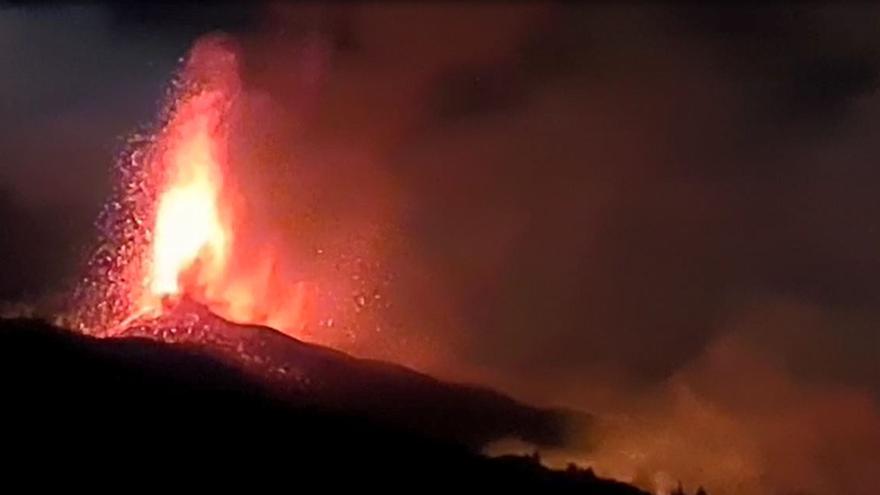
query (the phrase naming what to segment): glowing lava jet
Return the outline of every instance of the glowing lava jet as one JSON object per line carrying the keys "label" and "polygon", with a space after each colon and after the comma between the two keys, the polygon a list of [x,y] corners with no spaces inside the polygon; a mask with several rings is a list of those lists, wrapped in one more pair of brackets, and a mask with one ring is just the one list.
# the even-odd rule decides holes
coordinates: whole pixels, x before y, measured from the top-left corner
{"label": "glowing lava jet", "polygon": [[224,193],[224,164],[227,159],[228,135],[228,115],[239,91],[235,53],[215,40],[198,45],[193,51],[183,73],[182,88],[163,128],[150,145],[142,173],[151,183],[153,191],[139,206],[147,218],[152,217],[152,226],[138,238],[141,266],[128,296],[133,306],[129,315],[122,324],[143,316],[158,316],[162,310],[164,301],[177,299],[185,295],[199,296],[199,289],[220,283],[225,275],[231,247],[231,227],[230,212],[221,211],[221,199]]}
{"label": "glowing lava jet", "polygon": [[[141,310],[154,309],[162,298],[180,296],[185,290],[184,284],[210,285],[223,276],[228,258],[230,235],[228,223],[224,223],[219,206],[224,177],[219,163],[225,138],[222,127],[222,114],[226,96],[218,90],[208,90],[191,97],[175,115],[168,127],[167,148],[160,158],[166,165],[163,183],[159,189],[150,255],[150,264],[146,281],[147,290],[141,302]],[[192,277],[184,280],[185,275]]]}
{"label": "glowing lava jet", "polygon": [[225,183],[229,162],[230,121],[240,94],[236,54],[228,46],[211,39],[201,42],[194,48],[184,72],[184,88],[165,126],[154,144],[148,174],[158,178],[153,199],[154,210],[139,296],[133,299],[135,308],[127,320],[144,316],[157,317],[167,304],[185,297],[201,303],[220,316],[235,322],[266,325],[294,333],[303,325],[304,283],[287,280],[278,281],[273,269],[276,257],[274,252],[252,253],[235,241],[236,226],[246,221],[246,213],[238,198],[234,184]]}
{"label": "glowing lava jet", "polygon": [[193,301],[234,322],[270,325],[284,331],[295,331],[301,323],[305,296],[303,283],[287,281],[280,283],[273,278],[273,252],[257,256],[236,245],[235,226],[247,219],[233,183],[228,183],[230,121],[241,93],[236,52],[225,39],[211,38],[200,40],[192,50],[181,73],[160,131],[135,147],[120,163],[121,186],[105,212],[103,243],[90,263],[90,272],[76,292],[71,324],[83,331],[98,335],[114,335],[136,321],[157,318],[185,297]]}

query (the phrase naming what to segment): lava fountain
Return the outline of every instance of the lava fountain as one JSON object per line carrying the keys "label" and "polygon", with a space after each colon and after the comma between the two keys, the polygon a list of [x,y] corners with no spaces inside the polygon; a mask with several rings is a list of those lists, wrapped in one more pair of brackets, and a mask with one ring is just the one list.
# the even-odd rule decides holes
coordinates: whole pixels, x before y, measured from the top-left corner
{"label": "lava fountain", "polygon": [[204,289],[221,284],[225,277],[232,237],[232,207],[222,211],[220,206],[224,193],[224,167],[228,159],[228,117],[239,91],[235,53],[215,39],[196,46],[182,74],[181,86],[164,127],[153,142],[145,164],[145,174],[153,180],[155,191],[143,207],[148,210],[152,221],[144,232],[138,248],[143,252],[139,278],[129,292],[133,307],[120,326],[140,317],[155,317],[162,313],[164,305],[185,295],[207,304],[213,302],[205,300]]}
{"label": "lava fountain", "polygon": [[154,303],[154,297],[174,296],[182,293],[181,278],[183,273],[198,262],[198,276],[210,278],[222,273],[225,265],[229,239],[228,227],[221,219],[219,204],[222,185],[222,175],[218,163],[218,137],[214,133],[219,125],[217,106],[224,96],[216,91],[209,91],[198,95],[189,101],[170,125],[177,135],[171,138],[178,141],[168,151],[168,167],[166,182],[159,194],[151,253],[152,265],[147,283],[148,293],[144,305],[148,306]]}
{"label": "lava fountain", "polygon": [[[184,297],[200,303],[219,315],[234,322],[271,325],[288,332],[302,324],[306,298],[305,283],[287,283],[283,288],[267,287],[273,261],[251,256],[247,265],[234,264],[236,224],[247,220],[234,184],[228,182],[230,121],[241,93],[236,52],[225,39],[209,38],[197,42],[179,76],[161,129],[126,155],[119,165],[122,185],[105,213],[104,243],[90,262],[90,275],[84,279],[75,297],[74,324],[83,331],[98,335],[113,335],[136,320],[158,318],[167,308]],[[249,253],[237,253],[240,258]]]}

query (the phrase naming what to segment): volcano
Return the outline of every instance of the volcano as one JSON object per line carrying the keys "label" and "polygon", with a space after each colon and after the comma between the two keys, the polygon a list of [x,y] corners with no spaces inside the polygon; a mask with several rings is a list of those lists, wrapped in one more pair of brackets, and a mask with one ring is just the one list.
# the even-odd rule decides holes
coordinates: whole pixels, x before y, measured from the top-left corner
{"label": "volcano", "polygon": [[3,395],[2,444],[18,458],[35,458],[54,470],[73,465],[104,476],[125,474],[124,483],[176,476],[227,489],[232,478],[248,484],[278,483],[309,491],[341,484],[350,488],[457,489],[468,488],[633,495],[643,493],[627,485],[606,481],[575,466],[562,473],[543,467],[538,456],[487,458],[479,453],[492,442],[512,438],[540,447],[562,447],[570,427],[588,432],[594,420],[588,414],[530,406],[487,388],[444,382],[399,365],[355,357],[321,339],[331,333],[375,327],[361,313],[369,301],[386,300],[379,292],[390,273],[368,277],[359,266],[380,266],[372,249],[357,242],[338,242],[315,250],[320,259],[303,254],[314,242],[306,228],[288,245],[261,231],[233,170],[255,165],[236,153],[235,133],[261,124],[242,120],[249,100],[244,96],[237,52],[224,38],[198,41],[187,58],[155,132],[119,160],[120,181],[99,222],[101,240],[71,296],[69,309],[54,316],[60,327],[33,320],[10,320],[0,323],[0,391]]}
{"label": "volcano", "polygon": [[[34,320],[20,319],[0,321],[0,384],[4,407],[2,430],[4,445],[20,459],[40,458],[41,464],[55,468],[88,467],[139,478],[144,467],[162,466],[187,479],[212,486],[245,479],[250,487],[296,479],[356,487],[533,489],[552,493],[645,494],[631,486],[598,478],[590,471],[572,467],[563,473],[547,469],[534,457],[484,458],[476,450],[490,440],[513,436],[546,446],[559,443],[566,423],[576,418],[569,412],[531,407],[491,390],[444,382],[397,365],[356,358],[337,351],[302,342],[267,327],[234,324],[185,299],[152,320],[136,321],[113,339],[86,336]],[[169,470],[159,469],[150,476],[164,478]]]}

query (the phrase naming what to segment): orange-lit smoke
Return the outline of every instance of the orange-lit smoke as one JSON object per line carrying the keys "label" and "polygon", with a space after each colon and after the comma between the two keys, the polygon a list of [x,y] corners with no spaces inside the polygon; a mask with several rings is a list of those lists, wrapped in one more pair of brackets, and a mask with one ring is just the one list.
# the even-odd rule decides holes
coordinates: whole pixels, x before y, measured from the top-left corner
{"label": "orange-lit smoke", "polygon": [[[571,429],[568,449],[541,451],[542,462],[561,469],[571,462],[593,468],[597,474],[633,483],[658,495],[670,495],[681,481],[689,494],[702,484],[711,495],[818,495],[831,494],[872,495],[877,492],[876,467],[880,461],[880,406],[866,389],[830,382],[808,381],[792,373],[768,347],[768,335],[793,325],[798,337],[807,341],[809,321],[822,319],[821,311],[789,301],[769,300],[739,309],[724,327],[724,332],[699,355],[660,385],[648,391],[619,386],[620,404],[589,428]],[[530,453],[536,447],[510,439],[488,446],[489,454]]]}

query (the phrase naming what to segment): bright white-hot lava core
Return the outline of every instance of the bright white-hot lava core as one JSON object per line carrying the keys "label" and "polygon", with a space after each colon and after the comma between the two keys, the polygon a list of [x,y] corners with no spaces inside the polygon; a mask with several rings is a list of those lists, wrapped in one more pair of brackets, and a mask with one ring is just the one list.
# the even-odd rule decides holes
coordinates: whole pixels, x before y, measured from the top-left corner
{"label": "bright white-hot lava core", "polygon": [[160,187],[153,231],[150,266],[147,277],[147,305],[154,304],[159,297],[181,295],[184,273],[193,269],[197,281],[208,283],[221,276],[225,268],[230,238],[228,227],[221,218],[220,201],[223,175],[219,164],[222,142],[220,106],[223,94],[213,91],[194,95],[178,112],[169,124],[168,148],[163,155],[166,167],[163,183]]}

